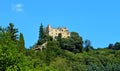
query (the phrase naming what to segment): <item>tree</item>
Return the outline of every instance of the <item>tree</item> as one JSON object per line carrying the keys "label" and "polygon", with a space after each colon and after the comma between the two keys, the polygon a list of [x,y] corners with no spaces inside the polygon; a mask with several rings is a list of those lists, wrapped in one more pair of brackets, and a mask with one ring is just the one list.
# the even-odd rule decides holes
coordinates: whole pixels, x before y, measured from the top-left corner
{"label": "tree", "polygon": [[114,45],[113,44],[109,44],[108,47],[108,49],[113,49]]}
{"label": "tree", "polygon": [[71,38],[74,42],[75,48],[79,50],[79,52],[82,52],[83,47],[83,43],[81,35],[80,37],[79,34],[76,32],[71,32]]}
{"label": "tree", "polygon": [[17,53],[16,46],[17,46],[12,40],[9,35],[9,33],[5,31],[5,30],[1,28],[0,33],[0,71],[7,71],[5,70],[9,67],[13,68],[12,67],[16,66],[17,60],[18,62],[17,57]]}
{"label": "tree", "polygon": [[37,44],[40,45],[44,43],[45,43],[46,39],[45,38],[45,34],[44,29],[42,24],[41,23],[39,30],[39,38]]}
{"label": "tree", "polygon": [[58,51],[59,53],[59,49],[57,44],[56,41],[49,41],[48,40],[47,44],[46,48],[47,46],[46,55],[46,64],[49,65],[51,61],[52,61],[54,57],[56,57]]}
{"label": "tree", "polygon": [[12,40],[15,41],[17,40],[17,35],[18,37],[17,32],[18,34],[18,29],[16,27],[15,29],[13,23],[10,23],[8,27],[6,29],[7,33],[8,31],[10,35]]}
{"label": "tree", "polygon": [[83,49],[82,43],[83,45],[82,37],[80,37],[78,33],[74,32],[71,32],[71,37],[69,38],[61,38],[60,40],[60,36],[59,34],[59,39],[58,39],[60,47],[63,49],[64,49],[68,50],[74,53],[82,52],[82,47]]}
{"label": "tree", "polygon": [[116,42],[113,49],[116,50],[120,50],[120,42]]}
{"label": "tree", "polygon": [[20,52],[24,51],[25,47],[24,37],[22,33],[20,33],[19,42],[19,48],[18,48]]}
{"label": "tree", "polygon": [[90,49],[91,45],[91,41],[89,40],[85,40],[84,45],[85,43],[85,49],[87,53]]}
{"label": "tree", "polygon": [[43,25],[41,23],[39,30],[39,40],[43,39],[45,35]]}

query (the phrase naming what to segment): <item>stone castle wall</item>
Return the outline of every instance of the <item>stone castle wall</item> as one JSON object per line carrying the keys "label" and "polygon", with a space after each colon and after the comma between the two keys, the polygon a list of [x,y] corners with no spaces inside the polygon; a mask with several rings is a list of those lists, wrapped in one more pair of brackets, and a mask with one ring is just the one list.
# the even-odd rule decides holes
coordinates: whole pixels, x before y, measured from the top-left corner
{"label": "stone castle wall", "polygon": [[62,36],[62,38],[66,38],[70,37],[70,33],[67,28],[58,28],[60,27],[56,28],[52,28],[49,24],[45,29],[46,34],[53,37],[53,39],[56,39],[60,33]]}

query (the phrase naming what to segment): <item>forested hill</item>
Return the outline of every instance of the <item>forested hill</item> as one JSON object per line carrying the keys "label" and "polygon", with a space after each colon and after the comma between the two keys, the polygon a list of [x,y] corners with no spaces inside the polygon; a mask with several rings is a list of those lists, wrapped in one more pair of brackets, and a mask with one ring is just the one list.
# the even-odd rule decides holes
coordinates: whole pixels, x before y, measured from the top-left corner
{"label": "forested hill", "polygon": [[[43,30],[44,28],[45,27],[41,24],[39,28],[39,37],[37,42],[36,40],[36,44],[35,44],[31,47],[29,49],[25,48],[24,37],[24,36],[22,33],[18,34],[19,33],[17,28],[15,28],[13,23],[11,23],[6,27],[0,27],[0,71],[120,71],[120,42],[116,42],[115,44],[110,43],[108,46],[104,46],[107,48],[102,48],[94,49],[94,48],[91,44],[90,40],[83,40],[81,36],[76,32],[71,32],[71,34],[69,38],[61,38],[61,35],[58,36],[56,40],[55,40],[50,36],[46,35]],[[46,41],[47,43],[46,48],[43,48],[42,51],[38,49],[39,50],[35,50],[37,47],[45,43]]]}

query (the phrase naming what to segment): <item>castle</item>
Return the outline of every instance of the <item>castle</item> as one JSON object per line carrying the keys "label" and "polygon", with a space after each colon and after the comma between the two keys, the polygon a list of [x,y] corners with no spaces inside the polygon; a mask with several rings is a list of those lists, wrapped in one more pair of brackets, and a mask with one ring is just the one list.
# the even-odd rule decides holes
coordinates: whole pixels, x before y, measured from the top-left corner
{"label": "castle", "polygon": [[52,37],[54,38],[52,39],[56,39],[60,33],[61,35],[62,38],[66,38],[70,37],[70,33],[66,27],[64,28],[59,28],[61,27],[55,28],[53,28],[49,25],[44,29],[46,34]]}
{"label": "castle", "polygon": [[[44,27],[45,34],[51,36],[53,39],[57,39],[58,35],[61,34],[61,38],[66,38],[70,37],[70,33],[67,28],[63,28],[57,27],[59,28],[52,28],[49,24],[45,29]],[[34,48],[34,50],[41,50],[41,52],[43,48],[46,48],[47,42],[46,42],[41,45],[37,45],[37,48]]]}

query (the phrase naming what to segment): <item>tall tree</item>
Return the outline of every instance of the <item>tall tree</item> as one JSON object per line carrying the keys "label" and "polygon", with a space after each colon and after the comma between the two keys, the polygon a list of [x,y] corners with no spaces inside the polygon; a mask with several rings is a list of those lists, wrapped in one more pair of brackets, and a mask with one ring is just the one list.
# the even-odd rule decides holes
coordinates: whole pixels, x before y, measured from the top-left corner
{"label": "tall tree", "polygon": [[19,42],[19,51],[22,51],[20,52],[24,51],[25,47],[24,37],[22,33],[20,33]]}
{"label": "tall tree", "polygon": [[17,40],[17,35],[18,37],[17,32],[18,34],[18,29],[16,27],[15,29],[13,23],[10,23],[8,27],[6,29],[7,32],[9,33],[12,40],[15,41]]}
{"label": "tall tree", "polygon": [[44,30],[42,23],[41,24],[39,30],[39,40],[40,40],[44,38],[44,33],[45,35]]}
{"label": "tall tree", "polygon": [[45,38],[44,26],[43,28],[42,22],[39,29],[39,38],[37,44],[40,45],[44,43],[45,43],[46,39]]}

